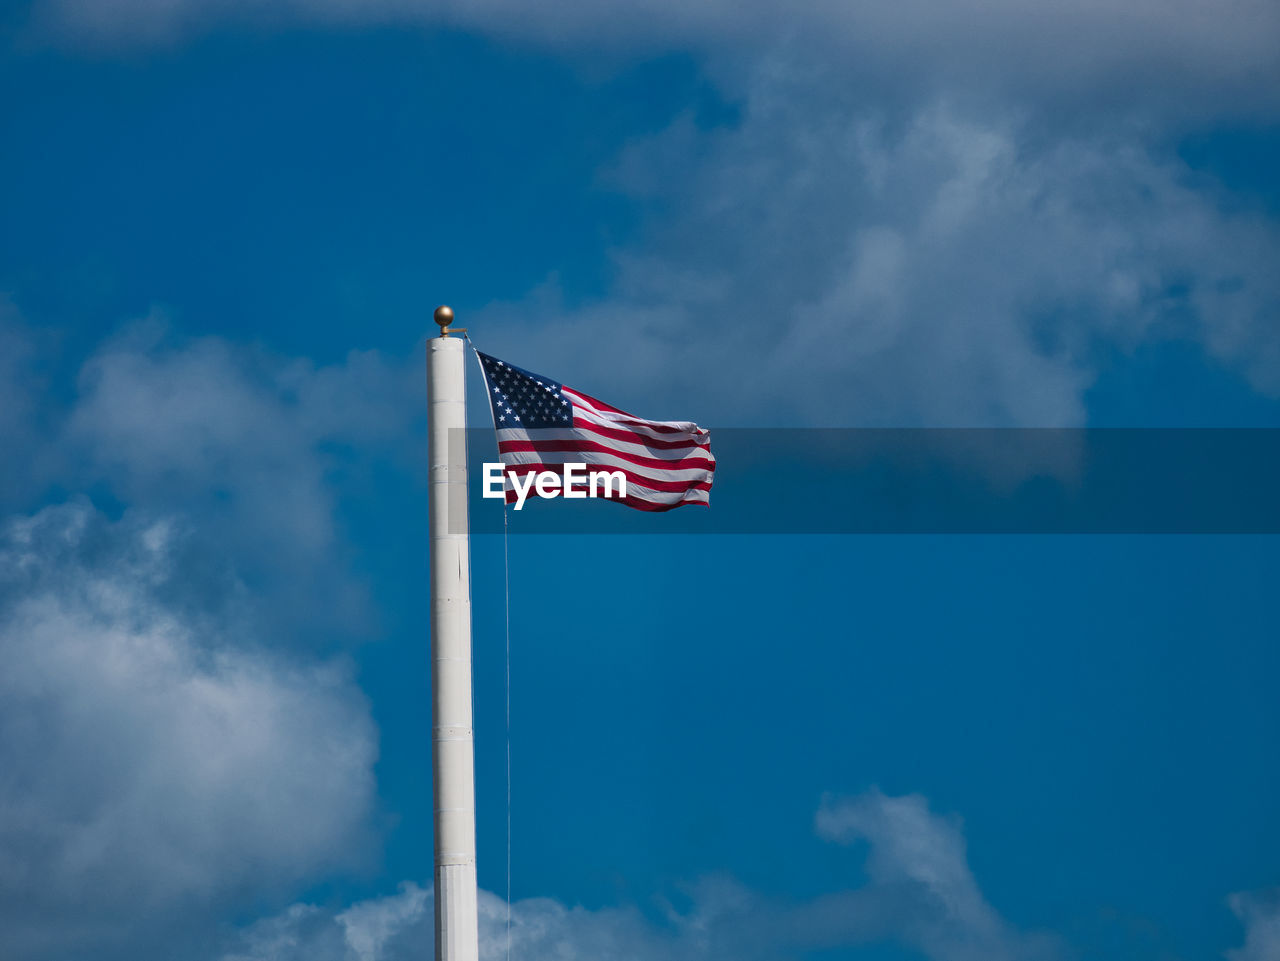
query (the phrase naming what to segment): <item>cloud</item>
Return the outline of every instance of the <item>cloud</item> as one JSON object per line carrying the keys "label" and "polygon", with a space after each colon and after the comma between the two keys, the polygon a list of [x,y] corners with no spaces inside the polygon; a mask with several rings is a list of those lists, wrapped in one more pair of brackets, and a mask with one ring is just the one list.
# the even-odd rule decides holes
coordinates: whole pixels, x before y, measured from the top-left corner
{"label": "cloud", "polygon": [[[404,881],[396,894],[362,901],[336,913],[311,904],[294,904],[278,915],[257,921],[237,936],[235,945],[218,961],[415,961],[431,951],[434,937],[433,889]],[[677,934],[652,923],[633,908],[605,908],[595,911],[566,906],[550,898],[530,898],[511,905],[512,956],[537,961],[595,961],[604,957],[621,961],[679,961],[684,958],[712,958],[694,941],[705,941],[705,936],[692,931],[687,943]],[[478,894],[481,959],[491,961],[506,957],[506,901],[482,889]]]}
{"label": "cloud", "polygon": [[12,469],[0,473],[0,512],[28,512],[85,491],[109,513],[133,507],[170,519],[183,533],[171,546],[165,603],[189,616],[213,614],[250,618],[278,643],[329,649],[371,636],[380,625],[367,583],[353,572],[361,546],[348,511],[358,510],[375,483],[382,498],[420,488],[425,475],[425,390],[418,364],[374,351],[353,351],[336,363],[321,365],[216,337],[187,338],[171,329],[160,310],[130,323],[79,358],[66,355],[64,333],[27,321],[10,301],[0,296],[0,432]]}
{"label": "cloud", "polygon": [[[890,797],[874,790],[854,799],[829,801],[818,814],[819,835],[839,843],[867,840],[869,884],[797,904],[765,897],[727,878],[706,878],[687,888],[688,911],[678,912],[667,906],[662,918],[654,919],[631,907],[585,910],[542,897],[511,904],[511,956],[536,961],[714,961],[731,956],[739,961],[764,961],[798,957],[810,951],[891,940],[914,948],[935,961],[1050,961],[1062,956],[1055,938],[1018,932],[987,905],[967,865],[963,836],[957,822],[932,814],[921,796]],[[290,961],[306,958],[327,961],[403,961],[420,956],[433,943],[431,889],[407,882],[396,894],[360,902],[336,914],[303,903],[248,927],[222,961]],[[506,956],[506,902],[484,890],[479,895],[481,958],[493,961]]]}
{"label": "cloud", "polygon": [[965,841],[958,821],[940,818],[929,811],[926,799],[916,794],[894,799],[874,791],[852,800],[827,802],[816,817],[819,835],[843,843],[864,840],[871,845],[867,865],[872,887],[893,892],[904,921],[899,921],[899,938],[937,961],[993,961],[1058,957],[1060,946],[1044,935],[1026,935],[1013,929],[986,902],[968,866]]}
{"label": "cloud", "polygon": [[377,731],[348,661],[316,653],[349,644],[367,622],[368,611],[343,525],[343,506],[373,470],[412,476],[423,403],[420,371],[372,352],[355,352],[324,367],[211,337],[192,339],[175,335],[158,315],[131,325],[92,351],[79,370],[61,370],[55,335],[28,325],[8,300],[0,305],[0,432],[15,466],[0,483],[0,862],[0,954],[7,958],[126,957],[160,945],[167,958],[195,957],[228,915],[286,901],[321,876],[365,868],[375,845]]}
{"label": "cloud", "polygon": [[173,336],[161,321],[153,319],[133,325],[92,354],[80,372],[77,396],[58,442],[66,453],[67,471],[81,490],[103,484],[120,502],[199,519],[193,534],[202,542],[199,558],[227,557],[255,595],[271,598],[259,613],[324,630],[361,631],[372,616],[360,585],[349,575],[349,548],[339,524],[340,489],[372,459],[395,460],[414,449],[408,439],[422,436],[416,421],[425,407],[422,388],[407,365],[390,361],[375,352],[352,352],[343,363],[319,368],[307,361],[284,359],[214,337],[186,340]]}
{"label": "cloud", "polygon": [[225,22],[274,25],[293,23],[334,25],[397,24],[469,29],[564,50],[598,51],[602,48],[641,53],[675,48],[748,57],[788,36],[819,59],[845,64],[843,74],[853,83],[887,92],[979,91],[1017,100],[1094,103],[1112,109],[1132,102],[1155,101],[1174,111],[1274,109],[1280,104],[1280,71],[1272,42],[1280,30],[1280,12],[1266,0],[1238,0],[1212,6],[1200,0],[1138,0],[1121,6],[1097,0],[1047,6],[1008,0],[921,0],[851,4],[825,0],[798,5],[769,0],[732,3],[722,0],[692,4],[665,0],[604,4],[588,0],[532,5],[519,0],[285,0],[254,4],[227,0],[41,0],[33,18],[45,28],[88,44],[170,43]]}
{"label": "cloud", "polygon": [[368,837],[377,742],[367,705],[341,664],[300,662],[263,653],[261,639],[226,634],[232,627],[212,617],[189,616],[164,602],[182,534],[180,521],[135,511],[112,523],[82,500],[7,521],[0,538],[0,758],[0,955],[29,958],[63,957],[89,950],[104,958],[134,950],[167,924],[172,946],[196,940],[219,909],[283,893],[315,872],[357,865]]}
{"label": "cloud", "polygon": [[[598,183],[635,203],[645,229],[613,255],[614,283],[606,295],[586,302],[562,294],[554,279],[513,302],[492,304],[474,317],[489,349],[651,417],[690,418],[717,426],[1077,426],[1089,421],[1088,391],[1116,354],[1169,339],[1199,343],[1211,362],[1238,374],[1263,395],[1280,398],[1280,284],[1271,265],[1280,258],[1280,228],[1273,218],[1226,206],[1217,186],[1197,176],[1166,147],[1175,137],[1146,110],[1157,96],[1182,109],[1229,87],[1209,112],[1218,120],[1260,90],[1280,91],[1259,79],[1280,64],[1260,37],[1275,35],[1280,6],[1243,0],[1232,17],[1191,2],[1176,5],[1079,3],[1049,10],[1026,4],[924,0],[908,5],[733,6],[734,29],[713,31],[731,12],[720,4],[612,8],[603,6],[401,2],[317,2],[276,4],[279,21],[444,23],[535,35],[542,27],[570,46],[617,29],[627,36],[702,37],[718,48],[750,36],[751,55],[710,64],[739,117],[709,130],[691,114],[630,145]],[[178,35],[243,14],[247,6],[213,0],[118,0],[112,5],[65,0],[44,10],[65,25],[102,17],[101,31],[157,26]],[[277,527],[294,516],[299,546],[324,537],[322,487],[302,482],[289,500],[266,512]],[[887,77],[911,76],[918,89],[900,97]],[[265,451],[274,451],[268,417],[258,430]],[[633,10],[647,10],[638,29],[625,26]],[[1131,96],[1148,105],[1135,112],[1123,106]],[[998,96],[972,92],[1000,81]]]}
{"label": "cloud", "polygon": [[[612,175],[616,188],[662,211],[643,240],[618,255],[618,280],[610,297],[569,308],[552,285],[516,304],[494,304],[478,322],[497,352],[564,380],[590,376],[581,386],[647,416],[681,415],[720,425],[795,424],[841,426],[1074,426],[1087,422],[1087,391],[1110,353],[1169,338],[1192,340],[1267,396],[1280,396],[1280,283],[1270,265],[1280,259],[1280,228],[1267,218],[1226,209],[1180,162],[1144,151],[1129,134],[1045,137],[1035,123],[1014,113],[973,113],[943,102],[898,119],[830,92],[802,66],[786,60],[756,74],[739,125],[700,131],[688,117],[628,149]],[[680,412],[641,406],[648,396],[683,398]]]}
{"label": "cloud", "polygon": [[1245,942],[1242,947],[1224,952],[1228,961],[1280,961],[1280,888],[1256,892],[1241,892],[1231,895],[1228,900],[1229,906],[1245,927]]}
{"label": "cloud", "polygon": [[[341,523],[342,500],[374,461],[410,472],[423,392],[409,365],[354,351],[342,363],[320,366],[215,339],[177,337],[157,315],[132,325],[96,349],[57,395],[39,372],[53,362],[45,339],[7,301],[0,306],[4,400],[0,431],[23,471],[7,472],[1,495],[11,515],[0,527],[0,866],[0,955],[61,958],[89,948],[104,959],[160,943],[175,958],[208,936],[227,912],[288,897],[320,875],[362,866],[372,847],[377,738],[368,707],[344,660],[317,660],[314,651],[349,642],[370,617]],[[51,491],[90,491],[111,517],[80,496],[46,508]]]}

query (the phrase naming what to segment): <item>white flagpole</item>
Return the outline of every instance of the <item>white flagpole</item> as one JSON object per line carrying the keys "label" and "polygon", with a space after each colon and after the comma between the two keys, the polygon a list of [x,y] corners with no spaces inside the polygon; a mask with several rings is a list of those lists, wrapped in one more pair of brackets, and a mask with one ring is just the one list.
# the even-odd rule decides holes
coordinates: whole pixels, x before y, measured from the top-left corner
{"label": "white flagpole", "polygon": [[433,738],[435,954],[436,961],[478,961],[478,940],[471,651],[471,626],[466,466],[464,340],[450,337],[453,310],[443,305],[433,314],[442,334],[427,341],[429,421],[429,490]]}

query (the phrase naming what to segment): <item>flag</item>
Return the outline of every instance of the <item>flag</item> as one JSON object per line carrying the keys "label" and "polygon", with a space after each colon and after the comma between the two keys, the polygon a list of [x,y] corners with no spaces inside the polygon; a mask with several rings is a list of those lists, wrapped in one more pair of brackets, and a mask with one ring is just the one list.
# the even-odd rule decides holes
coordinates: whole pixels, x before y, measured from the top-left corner
{"label": "flag", "polygon": [[513,470],[529,484],[531,474],[550,471],[562,475],[566,464],[586,464],[589,470],[622,473],[626,480],[625,495],[611,497],[632,508],[661,512],[687,504],[708,505],[715,467],[709,432],[690,422],[645,420],[618,409],[563,384],[506,363],[477,350],[484,376],[498,441],[499,456],[504,465],[506,503],[518,500],[509,475]]}

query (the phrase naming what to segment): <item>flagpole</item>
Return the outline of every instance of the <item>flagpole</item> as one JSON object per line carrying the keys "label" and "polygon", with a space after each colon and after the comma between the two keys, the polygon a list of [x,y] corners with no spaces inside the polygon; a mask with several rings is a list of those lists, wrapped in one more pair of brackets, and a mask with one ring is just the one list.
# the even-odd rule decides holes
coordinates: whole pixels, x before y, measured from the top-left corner
{"label": "flagpole", "polygon": [[433,746],[435,961],[478,961],[477,901],[469,563],[469,536],[466,475],[464,341],[450,336],[453,309],[442,305],[433,313],[441,335],[427,340],[429,424],[429,489]]}

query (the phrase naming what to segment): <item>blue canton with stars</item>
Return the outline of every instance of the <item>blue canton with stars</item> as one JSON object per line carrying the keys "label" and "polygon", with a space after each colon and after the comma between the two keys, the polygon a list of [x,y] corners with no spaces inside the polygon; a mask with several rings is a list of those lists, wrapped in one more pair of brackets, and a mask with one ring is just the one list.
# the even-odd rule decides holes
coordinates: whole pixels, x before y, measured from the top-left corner
{"label": "blue canton with stars", "polygon": [[513,366],[481,352],[476,351],[486,375],[488,394],[497,428],[530,428],[571,427],[573,422],[571,401],[562,393],[560,383]]}

